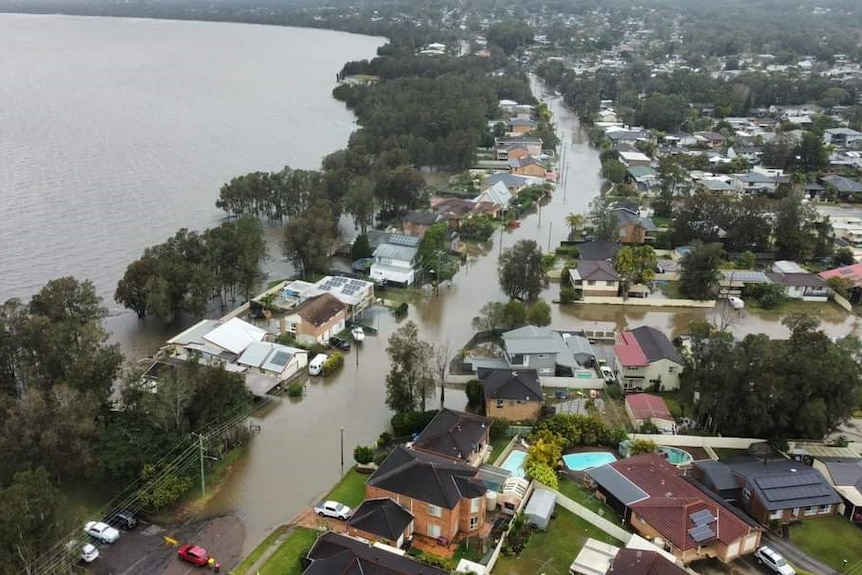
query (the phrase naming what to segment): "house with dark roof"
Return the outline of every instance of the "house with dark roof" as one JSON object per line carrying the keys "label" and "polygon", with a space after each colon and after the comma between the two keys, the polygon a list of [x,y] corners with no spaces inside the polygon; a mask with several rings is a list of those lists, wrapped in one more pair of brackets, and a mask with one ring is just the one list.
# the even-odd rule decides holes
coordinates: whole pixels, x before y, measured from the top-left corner
{"label": "house with dark roof", "polygon": [[608,503],[637,534],[651,541],[657,546],[671,553],[683,564],[712,557],[728,563],[740,556],[754,552],[760,543],[762,528],[742,514],[733,510],[723,501],[702,490],[682,475],[682,471],[665,460],[658,454],[651,453],[636,456],[591,469],[586,472],[599,499]]}
{"label": "house with dark roof", "polygon": [[413,449],[430,453],[446,458],[476,466],[481,465],[490,453],[489,436],[491,422],[489,418],[469,413],[444,408],[439,411],[414,440],[412,445]]}
{"label": "house with dark roof", "polygon": [[620,277],[610,262],[606,260],[594,260],[580,259],[576,268],[569,268],[569,274],[572,285],[576,290],[581,290],[584,297],[599,296],[614,297],[618,295],[620,284]]}
{"label": "house with dark roof", "polygon": [[659,552],[625,548],[618,551],[605,575],[685,575],[687,571],[664,557]]}
{"label": "house with dark roof", "polygon": [[407,235],[422,238],[427,230],[436,223],[445,219],[439,214],[429,211],[412,211],[402,218],[401,224],[402,232]]}
{"label": "house with dark roof", "polygon": [[364,541],[329,531],[320,535],[306,556],[307,566],[302,575],[448,575],[448,571],[443,570],[418,561],[407,555],[402,555],[377,545],[370,545]]}
{"label": "house with dark roof", "polygon": [[670,340],[665,334],[653,327],[643,326],[630,331],[618,334],[616,346],[614,346],[616,369],[625,390],[636,388],[645,389],[656,386],[661,390],[679,389],[679,377],[684,367],[683,360]]}
{"label": "house with dark roof", "polygon": [[838,493],[843,502],[843,515],[855,523],[862,524],[862,459],[858,458],[826,457],[816,457],[813,462],[813,468],[819,471],[829,483]]}
{"label": "house with dark roof", "polygon": [[838,198],[844,200],[857,197],[862,193],[862,184],[858,181],[842,176],[831,174],[820,178],[821,182],[826,186],[832,188],[836,191]]}
{"label": "house with dark roof", "polygon": [[315,343],[326,344],[330,338],[336,335],[345,329],[347,314],[347,306],[333,295],[327,292],[307,300],[294,309],[282,319],[282,332],[292,334],[296,340],[302,343]]}
{"label": "house with dark roof", "polygon": [[414,516],[414,536],[424,537],[451,542],[460,534],[475,535],[484,526],[486,506],[484,499],[487,488],[484,483],[476,478],[479,468],[426,452],[399,446],[394,449],[366,483],[365,498],[390,498]]}
{"label": "house with dark roof", "polygon": [[772,283],[783,286],[786,297],[794,299],[800,299],[804,301],[811,301],[826,302],[829,294],[829,288],[822,278],[804,269],[796,262],[781,260],[773,263],[771,272],[765,272]]}
{"label": "house with dark roof", "polygon": [[842,500],[838,494],[819,471],[800,462],[791,460],[770,460],[765,463],[760,461],[729,465],[740,487],[739,505],[750,515],[762,524],[767,525],[774,521],[785,523],[811,518],[835,515]]}
{"label": "house with dark roof", "polygon": [[616,231],[616,239],[623,244],[640,244],[649,243],[654,241],[657,228],[650,218],[640,216],[637,212],[625,207],[618,207],[611,210],[617,220]]}
{"label": "house with dark roof", "polygon": [[479,379],[482,383],[485,401],[485,412],[490,417],[499,418],[511,421],[522,421],[538,419],[543,403],[543,394],[537,371],[528,369],[524,370],[496,369],[486,370],[480,369],[478,373]]}
{"label": "house with dark roof", "polygon": [[675,420],[664,400],[659,396],[643,393],[625,395],[625,409],[634,428],[638,430],[646,423],[651,423],[663,433],[676,433]]}
{"label": "house with dark roof", "polygon": [[706,488],[712,491],[726,501],[736,503],[740,494],[740,487],[736,478],[731,469],[727,464],[710,459],[706,460],[693,462],[693,466],[691,470],[691,476]]}
{"label": "house with dark roof", "polygon": [[412,536],[414,516],[390,498],[365,499],[353,512],[347,522],[347,534],[374,542],[380,542],[394,547],[399,548]]}
{"label": "house with dark roof", "polygon": [[621,247],[620,243],[602,239],[597,239],[576,244],[579,252],[578,256],[580,259],[597,261],[598,260],[605,260],[609,261],[613,259]]}

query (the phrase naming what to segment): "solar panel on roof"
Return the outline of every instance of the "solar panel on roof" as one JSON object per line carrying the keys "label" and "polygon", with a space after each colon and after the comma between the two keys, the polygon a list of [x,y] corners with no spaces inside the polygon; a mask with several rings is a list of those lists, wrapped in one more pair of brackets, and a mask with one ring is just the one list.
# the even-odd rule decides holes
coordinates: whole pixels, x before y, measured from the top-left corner
{"label": "solar panel on roof", "polygon": [[815,499],[825,497],[831,495],[832,491],[827,487],[823,485],[803,485],[805,486],[787,487],[772,489],[763,492],[768,501],[787,501],[805,499]]}
{"label": "solar panel on roof", "polygon": [[717,520],[717,518],[713,515],[711,511],[706,509],[695,512],[689,515],[689,517],[693,523],[697,526],[706,525]]}
{"label": "solar panel on roof", "polygon": [[806,485],[820,485],[821,482],[815,473],[805,472],[797,472],[795,473],[771,475],[755,478],[757,485],[763,489],[770,489],[788,487],[794,487]]}
{"label": "solar panel on roof", "polygon": [[689,535],[698,543],[704,542],[715,537],[714,531],[707,525],[698,525],[688,530]]}
{"label": "solar panel on roof", "polygon": [[291,357],[290,353],[283,351],[279,351],[270,359],[269,363],[282,367],[284,367],[289,361]]}

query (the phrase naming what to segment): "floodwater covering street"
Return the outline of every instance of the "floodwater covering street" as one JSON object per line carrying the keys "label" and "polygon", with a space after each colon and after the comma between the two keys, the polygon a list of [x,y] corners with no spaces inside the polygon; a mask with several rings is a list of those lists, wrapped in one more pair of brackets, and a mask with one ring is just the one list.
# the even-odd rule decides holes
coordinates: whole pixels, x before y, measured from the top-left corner
{"label": "floodwater covering street", "polygon": [[[250,551],[271,529],[290,520],[338,480],[342,471],[341,427],[344,427],[344,469],[350,468],[354,446],[372,444],[385,428],[391,413],[385,405],[384,377],[388,369],[385,340],[397,325],[391,313],[384,313],[367,322],[381,331],[350,351],[344,369],[331,379],[310,378],[306,396],[299,400],[283,399],[258,416],[263,432],[251,442],[248,453],[208,507],[209,514],[236,513],[246,522],[246,551]],[[561,152],[564,187],[558,188],[542,212],[525,217],[520,228],[496,234],[479,253],[472,253],[450,287],[440,286],[438,295],[427,294],[410,306],[408,318],[419,324],[421,337],[437,344],[446,344],[455,351],[472,336],[471,320],[486,301],[506,299],[497,282],[496,264],[502,236],[503,249],[522,239],[534,238],[545,251],[567,237],[566,214],[573,212],[585,213],[601,186],[599,153],[589,146],[587,134],[557,97],[549,101],[566,150]],[[684,332],[692,319],[708,318],[711,311],[574,305],[563,308],[553,306],[554,327],[567,328],[602,326],[623,329],[650,324],[674,335]],[[787,335],[778,315],[757,315],[747,312],[730,328],[736,333],[764,332],[779,337]],[[856,318],[836,309],[824,326],[833,335],[843,335],[857,328]],[[467,405],[463,392],[446,390],[446,406],[458,409]],[[544,295],[546,301],[556,298],[559,287],[552,283]],[[537,95],[543,94],[540,84],[533,85]]]}

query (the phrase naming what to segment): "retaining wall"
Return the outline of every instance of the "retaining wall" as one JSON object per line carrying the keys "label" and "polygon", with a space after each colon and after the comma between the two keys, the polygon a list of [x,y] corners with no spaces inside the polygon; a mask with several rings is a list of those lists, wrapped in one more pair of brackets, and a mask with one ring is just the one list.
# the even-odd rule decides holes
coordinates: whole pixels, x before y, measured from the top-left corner
{"label": "retaining wall", "polygon": [[722,437],[679,435],[649,434],[630,434],[629,437],[633,441],[638,439],[643,440],[650,440],[660,445],[664,445],[678,447],[690,447],[736,449],[747,449],[752,443],[762,443],[764,439],[756,438]]}

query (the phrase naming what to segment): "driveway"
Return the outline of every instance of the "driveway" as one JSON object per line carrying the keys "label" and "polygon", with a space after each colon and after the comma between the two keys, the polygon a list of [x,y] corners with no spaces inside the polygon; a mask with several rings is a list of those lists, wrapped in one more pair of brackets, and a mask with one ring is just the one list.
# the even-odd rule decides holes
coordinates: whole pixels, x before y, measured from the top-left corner
{"label": "driveway", "polygon": [[238,517],[226,516],[207,521],[169,529],[154,524],[142,524],[134,530],[122,532],[120,539],[112,545],[100,546],[100,557],[87,568],[96,575],[150,575],[157,573],[164,575],[186,575],[195,573],[200,569],[177,559],[177,548],[165,540],[166,536],[176,540],[179,544],[190,543],[204,547],[222,566],[221,572],[225,573],[241,559],[243,541],[245,536],[242,522]]}

